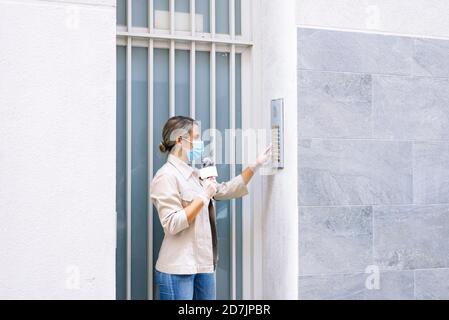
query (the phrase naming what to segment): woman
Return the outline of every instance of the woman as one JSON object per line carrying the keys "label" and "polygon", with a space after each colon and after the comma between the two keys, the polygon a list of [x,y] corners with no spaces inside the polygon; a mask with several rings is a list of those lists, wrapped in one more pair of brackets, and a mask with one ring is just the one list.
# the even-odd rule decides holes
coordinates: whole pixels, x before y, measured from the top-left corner
{"label": "woman", "polygon": [[177,116],[167,120],[162,133],[162,141],[159,146],[161,152],[168,153],[168,160],[157,172],[152,180],[150,197],[158,212],[159,218],[165,234],[160,250],[155,272],[156,282],[159,286],[161,300],[216,300],[215,283],[216,279],[215,274],[218,259],[217,244],[216,219],[213,200],[226,200],[241,197],[248,194],[247,185],[258,168],[267,162],[271,155],[271,145],[257,159],[255,163],[246,168],[240,175],[227,182],[218,183],[212,178],[201,180],[197,169],[189,165],[192,161],[201,159],[205,144],[200,139],[199,127],[193,118]]}

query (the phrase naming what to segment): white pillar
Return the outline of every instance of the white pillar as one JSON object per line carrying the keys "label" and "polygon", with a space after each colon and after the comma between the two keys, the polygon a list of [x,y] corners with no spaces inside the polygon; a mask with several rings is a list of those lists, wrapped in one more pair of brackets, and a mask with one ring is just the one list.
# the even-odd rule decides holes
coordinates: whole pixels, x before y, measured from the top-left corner
{"label": "white pillar", "polygon": [[[255,87],[253,97],[253,110],[263,110],[263,112],[252,112],[256,127],[270,129],[270,99],[284,98],[285,126],[285,168],[274,175],[263,176],[259,177],[262,187],[259,204],[254,203],[255,238],[253,243],[261,243],[262,247],[254,250],[260,250],[263,258],[259,272],[261,276],[255,283],[255,292],[261,292],[263,296],[258,296],[254,298],[273,299],[298,299],[298,221],[297,192],[297,122],[296,71],[297,47],[295,17],[296,0],[263,0],[254,2],[253,13],[254,47],[253,52],[253,76]],[[267,138],[271,134],[267,130]]]}

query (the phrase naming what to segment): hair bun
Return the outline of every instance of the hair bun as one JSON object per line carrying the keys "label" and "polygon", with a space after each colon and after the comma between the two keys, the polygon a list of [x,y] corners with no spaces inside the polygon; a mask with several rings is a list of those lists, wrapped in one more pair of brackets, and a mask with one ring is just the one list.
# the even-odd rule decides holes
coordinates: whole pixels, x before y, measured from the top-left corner
{"label": "hair bun", "polygon": [[159,145],[159,148],[162,153],[164,153],[168,150],[167,149],[164,143],[162,141]]}

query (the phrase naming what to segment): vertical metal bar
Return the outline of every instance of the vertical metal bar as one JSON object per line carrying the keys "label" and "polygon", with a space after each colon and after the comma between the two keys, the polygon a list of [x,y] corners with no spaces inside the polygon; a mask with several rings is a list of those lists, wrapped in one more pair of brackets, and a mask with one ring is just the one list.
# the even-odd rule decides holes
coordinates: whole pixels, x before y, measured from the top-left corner
{"label": "vertical metal bar", "polygon": [[152,0],[147,0],[149,1],[148,8],[148,22],[149,32],[150,34],[153,33],[154,29],[154,21],[153,17],[154,9],[154,1]]}
{"label": "vertical metal bar", "polygon": [[[235,177],[236,173],[235,158],[235,45],[231,45],[230,62],[230,108],[231,134],[229,138],[230,140],[230,159],[231,163],[230,168],[231,174],[231,178]],[[237,290],[236,286],[237,280],[236,272],[237,266],[236,259],[237,261],[236,230],[236,203],[235,199],[231,199],[231,210],[230,214],[231,218],[231,260],[231,275],[230,279],[231,283],[231,299],[236,301],[236,296]],[[235,38],[235,0],[229,0],[229,27],[231,40]]]}
{"label": "vertical metal bar", "polygon": [[[196,95],[195,97],[196,89],[196,82],[195,84],[196,76],[196,44],[193,40],[191,43],[190,60],[190,116],[191,118],[195,118],[196,110]],[[195,0],[191,0],[192,3]]]}
{"label": "vertical metal bar", "polygon": [[131,225],[131,158],[131,119],[132,113],[131,80],[132,82],[131,76],[132,40],[130,36],[127,39],[126,74],[126,114],[127,120],[126,131],[126,139],[127,143],[126,148],[126,167],[127,171],[126,178],[126,206],[127,226],[126,230],[127,234],[126,243],[127,247],[126,264],[126,296],[129,301],[131,298],[131,234],[132,230]]}
{"label": "vertical metal bar", "polygon": [[215,27],[216,16],[215,15],[215,0],[210,0],[210,28],[211,38],[213,39],[215,35],[216,28]]}
{"label": "vertical metal bar", "polygon": [[132,26],[132,0],[127,0],[127,31],[130,32],[131,32]]}
{"label": "vertical metal bar", "polygon": [[[249,196],[242,199],[242,269],[242,299],[247,300],[254,299],[253,290],[253,260],[255,253],[253,249],[253,215],[254,211],[253,208],[254,194],[252,191]],[[252,93],[254,89],[250,60],[251,56],[250,50],[242,52],[241,71],[241,78],[242,106],[241,110],[242,114],[242,130],[255,127],[254,121],[252,116],[253,112],[248,107],[252,107]],[[242,136],[240,153],[245,156],[246,143],[248,142]],[[242,157],[242,161],[244,161],[244,157]],[[252,179],[257,179],[257,176]]]}
{"label": "vertical metal bar", "polygon": [[211,139],[213,154],[213,160],[216,164],[217,160],[216,129],[216,47],[215,43],[211,43],[210,62],[210,109],[211,107],[210,114],[210,119]]}
{"label": "vertical metal bar", "polygon": [[[190,117],[195,119],[196,109],[195,110],[196,98],[195,93],[196,91],[196,85],[195,81],[196,75],[195,76],[196,66],[196,45],[195,41],[191,41],[190,62]],[[196,17],[195,12],[196,11],[195,4],[195,0],[190,0],[190,10],[191,34],[193,38],[196,34],[195,17]]]}
{"label": "vertical metal bar", "polygon": [[229,26],[231,40],[235,38],[235,0],[229,0]]}
{"label": "vertical metal bar", "polygon": [[[154,55],[153,50],[154,46],[153,43],[153,39],[149,39],[148,60],[148,122],[148,139],[149,143],[148,154],[149,165],[147,182],[151,181],[153,174],[153,151],[154,147],[153,134],[153,68],[153,59]],[[147,273],[148,277],[147,281],[148,295],[148,299],[150,300],[154,299],[153,294],[153,214],[152,205],[149,195],[147,198],[148,221],[147,236],[148,234],[147,245],[147,255],[148,271]]]}
{"label": "vertical metal bar", "polygon": [[[258,204],[255,191],[259,188],[254,188],[249,197],[244,197],[242,201],[242,255],[242,298],[246,300],[255,299],[255,273],[257,270],[255,264],[255,255],[258,255],[254,241],[254,218],[255,208]],[[241,73],[242,111],[242,129],[252,128],[256,126],[254,122],[252,107],[256,97],[255,93],[258,87],[255,83],[251,66],[252,53],[251,48],[242,52]],[[259,11],[260,1],[241,1],[241,24],[242,38],[247,40],[252,41],[253,37],[252,33],[254,20],[253,13]],[[245,139],[242,139],[242,155],[244,154],[245,146]],[[252,180],[257,180],[257,176]]]}
{"label": "vertical metal bar", "polygon": [[[230,62],[230,126],[231,132],[229,136],[230,156],[229,158],[231,162],[230,164],[231,178],[235,177],[236,173],[236,169],[235,138],[235,131],[236,127],[235,120],[236,115],[235,94],[235,45],[231,45]],[[230,214],[231,220],[231,233],[231,275],[230,279],[231,283],[231,299],[236,301],[236,282],[237,284],[236,275],[236,262],[237,258],[236,241],[236,200],[232,198],[231,203],[231,210]]]}
{"label": "vertical metal bar", "polygon": [[175,114],[175,41],[171,39],[170,43],[169,56],[169,114],[172,118]]}
{"label": "vertical metal bar", "polygon": [[173,35],[175,30],[175,0],[170,0],[169,4],[170,18],[170,34]]}
{"label": "vertical metal bar", "polygon": [[191,35],[194,37],[196,33],[196,15],[195,0],[190,0],[190,13],[191,31]]}
{"label": "vertical metal bar", "polygon": [[[149,162],[147,182],[150,182],[153,176],[153,151],[154,147],[153,134],[153,64],[154,50],[153,39],[149,39],[148,56],[148,86],[147,90],[148,96],[148,119],[147,123],[148,127],[148,164]],[[147,196],[147,215],[148,219],[147,224],[147,294],[147,300],[154,300],[153,285],[153,210],[151,200],[149,196]],[[153,0],[149,0],[148,20],[149,32],[153,33]],[[148,187],[149,192],[151,192],[149,185]]]}

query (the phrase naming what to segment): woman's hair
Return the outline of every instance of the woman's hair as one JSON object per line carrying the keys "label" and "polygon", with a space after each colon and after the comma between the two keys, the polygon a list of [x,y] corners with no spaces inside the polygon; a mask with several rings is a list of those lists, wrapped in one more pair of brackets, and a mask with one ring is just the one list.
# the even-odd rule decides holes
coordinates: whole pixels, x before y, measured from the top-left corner
{"label": "woman's hair", "polygon": [[194,119],[184,116],[176,116],[167,120],[163,128],[162,135],[162,140],[160,144],[159,143],[159,148],[162,153],[170,152],[176,144],[176,141],[178,137],[186,134],[191,132],[193,125],[197,123]]}

